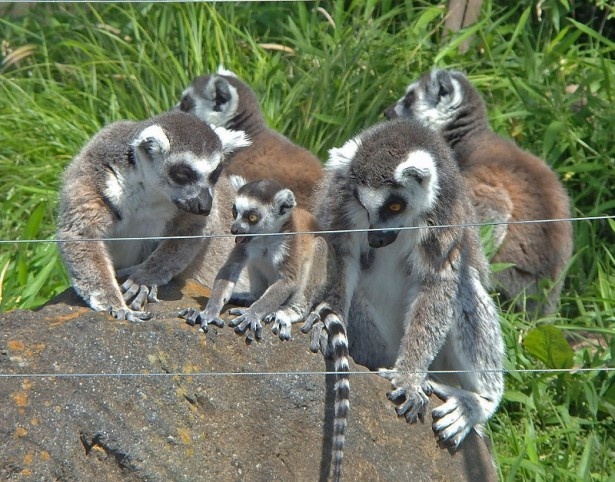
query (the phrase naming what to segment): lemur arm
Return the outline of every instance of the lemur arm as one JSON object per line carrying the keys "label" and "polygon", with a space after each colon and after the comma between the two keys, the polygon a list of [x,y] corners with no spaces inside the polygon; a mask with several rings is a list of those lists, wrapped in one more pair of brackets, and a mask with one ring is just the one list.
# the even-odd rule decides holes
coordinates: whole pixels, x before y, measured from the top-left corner
{"label": "lemur arm", "polygon": [[222,310],[231,297],[234,288],[247,259],[247,256],[242,245],[236,244],[225,263],[221,268],[216,277],[213,286],[212,292],[204,310],[200,311],[193,308],[188,308],[181,311],[180,316],[186,319],[190,325],[195,325],[198,321],[202,330],[206,332],[208,324],[214,324],[220,327],[224,325],[223,321],[219,317]]}
{"label": "lemur arm", "polygon": [[430,276],[428,280],[423,280],[421,290],[409,309],[405,326],[405,332],[402,338],[394,371],[383,370],[382,374],[391,380],[395,390],[387,394],[390,400],[395,401],[405,397],[406,401],[396,408],[398,414],[404,416],[408,422],[416,422],[417,418],[422,420],[428,405],[428,397],[431,393],[426,372],[444,344],[456,314],[455,300],[458,286],[451,272],[447,276]]}
{"label": "lemur arm", "polygon": [[[148,258],[138,265],[118,271],[118,276],[128,276],[128,278],[121,286],[124,299],[127,303],[132,300],[130,305],[132,309],[140,309],[148,302],[157,302],[157,286],[166,284],[172,279],[186,269],[206,241],[201,237],[185,239],[163,239]],[[182,214],[171,220],[173,236],[199,236],[203,234],[203,230],[206,220],[201,216]]]}

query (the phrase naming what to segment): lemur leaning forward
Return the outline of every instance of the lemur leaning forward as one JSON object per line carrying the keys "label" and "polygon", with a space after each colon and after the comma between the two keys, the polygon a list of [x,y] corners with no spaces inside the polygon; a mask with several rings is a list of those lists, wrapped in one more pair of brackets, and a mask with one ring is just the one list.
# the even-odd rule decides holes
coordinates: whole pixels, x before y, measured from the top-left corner
{"label": "lemur leaning forward", "polygon": [[[236,244],[215,279],[211,296],[204,310],[200,312],[190,307],[180,314],[191,324],[199,323],[204,332],[209,324],[224,326],[219,316],[225,304],[231,299],[235,285],[243,269],[247,267],[250,282],[251,296],[255,300],[248,309],[236,308],[229,313],[240,315],[230,323],[239,334],[249,330],[248,338],[251,342],[253,335],[260,340],[262,332],[262,321],[273,322],[273,331],[282,339],[290,339],[292,323],[304,320],[312,308],[315,299],[322,296],[326,280],[327,246],[324,238],[314,234],[291,234],[298,232],[317,232],[319,228],[313,216],[305,210],[297,207],[295,197],[291,190],[283,187],[276,181],[268,179],[247,183],[236,175],[233,180],[238,191],[232,208],[234,221],[231,228]],[[266,236],[278,232],[281,236]]]}
{"label": "lemur leaning forward", "polygon": [[[60,253],[71,278],[73,287],[93,310],[109,312],[114,318],[137,321],[149,318],[150,314],[143,309],[148,301],[157,301],[157,286],[165,284],[185,269],[203,244],[203,239],[175,240],[137,239],[117,241],[99,239],[202,235],[207,227],[213,204],[214,188],[220,175],[225,157],[232,151],[249,144],[245,134],[220,128],[211,128],[195,117],[181,112],[172,112],[142,122],[120,121],[107,126],[94,136],[68,166],[64,173],[59,205],[58,232]],[[120,287],[116,275],[129,277]]]}
{"label": "lemur leaning forward", "polygon": [[[433,410],[433,429],[443,444],[457,447],[472,428],[479,429],[495,412],[503,394],[503,345],[497,308],[487,292],[489,266],[481,248],[476,228],[462,226],[473,220],[473,209],[464,196],[463,181],[449,148],[439,134],[417,122],[400,119],[374,125],[340,147],[331,150],[323,181],[316,193],[316,217],[324,230],[375,229],[368,232],[345,232],[329,236],[333,265],[328,267],[328,289],[323,301],[308,319],[307,328],[313,324],[313,343],[327,351],[326,334],[331,338],[330,326],[346,325],[350,354],[355,361],[372,369],[393,368],[382,372],[395,387],[388,397],[398,404],[397,413],[413,423],[424,416],[432,392],[444,400],[444,404]],[[428,370],[463,370],[453,376],[427,375]]]}
{"label": "lemur leaning forward", "polygon": [[320,161],[307,150],[293,143],[281,134],[268,127],[257,98],[251,88],[229,71],[220,68],[218,73],[196,77],[192,83],[183,93],[177,108],[195,115],[207,122],[230,129],[245,131],[252,141],[250,148],[242,150],[234,154],[228,168],[228,172],[242,177],[249,181],[259,180],[265,177],[273,179],[294,192],[299,207],[306,208],[310,207],[310,199],[315,183],[322,177],[322,166]]}
{"label": "lemur leaning forward", "polygon": [[[433,70],[409,85],[403,98],[385,110],[387,118],[404,117],[422,121],[442,134],[454,151],[458,163],[469,188],[470,197],[481,222],[499,222],[570,218],[570,200],[557,176],[544,161],[500,137],[490,129],[485,105],[478,91],[461,72],[447,70]],[[497,250],[491,262],[515,265],[495,274],[496,283],[506,299],[515,300],[523,309],[521,294],[531,295],[526,302],[527,311],[533,316],[552,313],[556,310],[563,283],[564,272],[572,254],[573,244],[572,224],[568,221],[540,223],[497,225],[494,231],[494,245]],[[543,278],[553,283],[543,302],[539,284]]]}

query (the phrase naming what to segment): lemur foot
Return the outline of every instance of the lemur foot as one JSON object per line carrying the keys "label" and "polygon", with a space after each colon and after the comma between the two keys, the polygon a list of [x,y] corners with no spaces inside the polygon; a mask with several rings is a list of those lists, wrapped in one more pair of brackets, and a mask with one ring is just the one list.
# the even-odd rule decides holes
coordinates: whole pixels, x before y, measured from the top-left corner
{"label": "lemur foot", "polygon": [[224,321],[216,316],[211,316],[207,314],[205,310],[203,311],[199,311],[194,308],[186,308],[179,313],[179,317],[184,318],[189,325],[194,326],[198,323],[200,326],[199,331],[206,333],[208,332],[208,326],[212,324],[220,328],[224,327]]}
{"label": "lemur foot", "polygon": [[148,286],[140,284],[129,278],[120,287],[124,301],[129,304],[130,301],[130,309],[137,311],[142,310],[149,303],[155,303],[159,301],[157,297],[158,285],[152,285]]}
{"label": "lemur foot", "polygon": [[390,380],[395,389],[387,394],[388,399],[397,405],[396,410],[398,416],[403,416],[408,423],[415,423],[419,420],[423,423],[429,400],[429,395],[431,395],[432,391],[428,381],[424,380],[418,383],[414,380],[403,380],[407,376],[398,370],[380,369],[379,371],[380,375]]}
{"label": "lemur foot", "polygon": [[461,400],[451,396],[444,404],[434,409],[432,413],[434,420],[432,427],[433,431],[438,437],[440,444],[456,450],[463,440],[473,427],[472,422],[468,420],[467,413],[468,407],[464,407]]}
{"label": "lemur foot", "polygon": [[300,329],[303,333],[307,333],[312,329],[312,333],[310,345],[310,350],[315,353],[319,351],[327,358],[331,358],[331,349],[329,341],[329,333],[326,326],[326,317],[334,312],[330,307],[328,303],[323,302],[314,309],[308,316],[304,324]]}
{"label": "lemur foot", "polygon": [[151,312],[141,311],[137,311],[129,309],[123,308],[116,309],[111,307],[108,311],[110,315],[119,320],[124,320],[134,322],[142,322],[151,318],[152,316]]}
{"label": "lemur foot", "polygon": [[254,339],[259,340],[262,338],[262,326],[260,318],[248,309],[240,308],[231,308],[228,313],[232,315],[240,315],[229,322],[229,326],[234,327],[237,334],[244,334],[247,330],[246,342],[251,343]]}
{"label": "lemur foot", "polygon": [[281,340],[291,340],[291,328],[292,324],[290,320],[286,315],[283,310],[278,310],[266,316],[262,321],[266,324],[273,323],[272,329],[271,331],[276,335],[278,335]]}

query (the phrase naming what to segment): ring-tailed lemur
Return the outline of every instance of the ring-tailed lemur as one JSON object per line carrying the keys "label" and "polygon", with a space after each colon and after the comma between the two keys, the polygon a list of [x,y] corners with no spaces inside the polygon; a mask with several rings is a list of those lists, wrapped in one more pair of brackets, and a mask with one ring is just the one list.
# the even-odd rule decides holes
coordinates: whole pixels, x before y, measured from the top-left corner
{"label": "ring-tailed lemur", "polygon": [[[570,218],[570,200],[557,176],[544,161],[500,137],[490,129],[485,105],[478,91],[461,72],[448,70],[433,70],[409,85],[403,98],[385,110],[387,118],[403,117],[420,120],[440,132],[454,151],[456,159],[467,182],[471,198],[481,222],[498,222]],[[506,298],[519,301],[521,294],[540,295],[539,281],[545,278],[554,282],[544,301],[528,299],[526,306],[532,315],[553,313],[556,309],[563,283],[564,272],[573,250],[572,224],[568,221],[558,222],[500,225],[495,228],[494,234],[497,251],[491,262],[514,265],[495,274],[496,281]]]}
{"label": "ring-tailed lemur", "polygon": [[181,100],[176,107],[180,110],[195,114],[204,121],[230,129],[245,131],[252,141],[250,148],[242,150],[234,154],[228,167],[228,173],[238,175],[249,181],[255,181],[268,176],[294,192],[299,207],[308,208],[310,204],[310,199],[315,183],[322,177],[322,166],[320,161],[307,150],[293,143],[284,136],[268,127],[257,98],[251,88],[239,79],[231,72],[220,68],[217,74],[196,77],[190,86],[183,92]]}
{"label": "ring-tailed lemur", "polygon": [[[236,283],[242,270],[247,267],[250,283],[251,294],[255,301],[248,309],[234,308],[229,313],[240,315],[229,323],[239,334],[248,331],[248,340],[261,339],[262,329],[261,321],[273,322],[273,331],[282,339],[290,339],[292,323],[304,320],[312,308],[314,300],[322,295],[326,278],[327,245],[323,237],[313,234],[292,235],[286,233],[319,231],[318,226],[313,216],[305,210],[297,207],[294,193],[270,178],[248,183],[240,177],[234,177],[237,193],[232,210],[234,221],[231,228],[236,243],[227,260],[217,275],[209,301],[202,312],[190,307],[179,314],[193,324],[199,323],[204,332],[209,324],[224,326],[219,316],[224,306],[230,300]],[[253,235],[281,233],[281,236],[255,236]]]}
{"label": "ring-tailed lemur", "polygon": [[[423,418],[432,391],[446,402],[433,410],[434,430],[442,443],[457,447],[472,428],[480,428],[496,410],[503,392],[503,345],[497,308],[484,287],[488,283],[489,267],[481,248],[477,230],[464,224],[473,221],[473,209],[464,195],[463,181],[449,148],[439,134],[417,122],[400,119],[375,125],[347,142],[340,148],[331,150],[323,181],[316,193],[316,217],[324,230],[378,229],[370,232],[340,232],[329,237],[333,263],[328,269],[328,287],[324,300],[308,318],[307,329],[314,321],[313,344],[317,345],[330,326],[347,326],[350,354],[356,362],[371,369],[392,368],[381,373],[391,379],[395,389],[387,396],[400,404],[396,411],[410,423]],[[427,376],[427,370],[459,370],[464,372],[449,376]],[[403,230],[406,225],[415,229]]]}
{"label": "ring-tailed lemur", "polygon": [[[181,112],[172,112],[142,122],[120,121],[105,127],[90,140],[65,170],[60,197],[57,235],[60,240],[60,252],[76,291],[95,311],[106,311],[116,318],[137,321],[149,318],[150,314],[143,310],[147,301],[156,301],[157,287],[167,283],[187,267],[203,243],[202,239],[164,240],[148,239],[106,240],[99,239],[202,235],[207,227],[214,196],[214,187],[220,175],[224,159],[231,151],[249,144],[245,134],[221,128],[213,129],[195,117]],[[116,280],[116,271],[118,276],[129,276],[121,287]]]}

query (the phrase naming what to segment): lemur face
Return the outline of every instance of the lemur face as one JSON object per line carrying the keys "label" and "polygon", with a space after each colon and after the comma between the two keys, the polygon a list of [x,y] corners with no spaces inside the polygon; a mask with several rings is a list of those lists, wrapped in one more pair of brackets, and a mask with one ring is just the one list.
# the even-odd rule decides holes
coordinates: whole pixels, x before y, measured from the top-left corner
{"label": "lemur face", "polygon": [[283,187],[277,182],[270,180],[262,180],[248,183],[239,188],[233,207],[233,213],[234,222],[231,228],[231,233],[236,235],[236,243],[247,243],[255,238],[241,235],[250,234],[276,233],[281,231],[283,226],[289,218],[296,204],[295,198],[292,191]]}
{"label": "lemur face", "polygon": [[399,117],[410,118],[421,121],[436,130],[441,130],[455,121],[460,108],[464,101],[464,89],[463,76],[460,72],[443,70],[434,70],[421,76],[418,80],[407,87],[404,97],[386,109],[384,113],[389,120]]}
{"label": "lemur face", "polygon": [[357,228],[369,226],[370,229],[383,229],[383,231],[369,231],[368,242],[371,247],[377,248],[387,246],[395,241],[399,233],[399,227],[416,225],[436,204],[440,184],[439,158],[452,162],[451,154],[439,135],[420,124],[403,120],[396,120],[374,126],[348,142],[340,148],[331,150],[326,169],[343,173],[353,198],[347,209],[346,215]]}
{"label": "lemur face", "polygon": [[181,101],[176,105],[175,109],[195,115],[203,121],[219,126],[225,126],[234,118],[238,111],[240,99],[238,89],[243,87],[234,73],[219,67],[217,74],[200,76],[194,79],[192,83],[182,94]]}
{"label": "lemur face", "polygon": [[243,132],[229,131],[223,128],[213,129],[195,117],[181,112],[172,112],[159,117],[156,123],[142,130],[132,144],[135,154],[135,160],[139,163],[147,184],[146,189],[157,190],[180,210],[193,214],[208,215],[212,207],[213,189],[220,175],[225,155],[235,149],[250,144]]}

